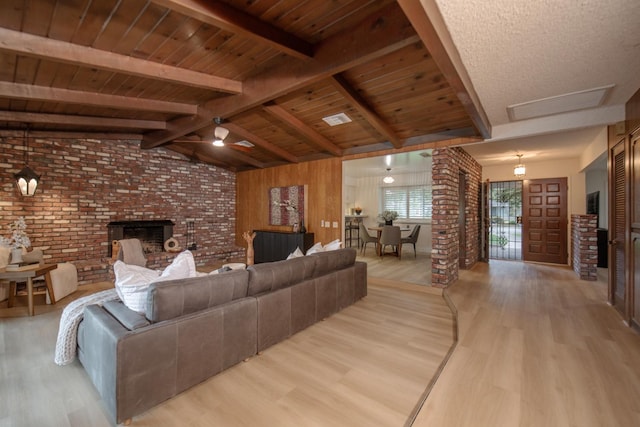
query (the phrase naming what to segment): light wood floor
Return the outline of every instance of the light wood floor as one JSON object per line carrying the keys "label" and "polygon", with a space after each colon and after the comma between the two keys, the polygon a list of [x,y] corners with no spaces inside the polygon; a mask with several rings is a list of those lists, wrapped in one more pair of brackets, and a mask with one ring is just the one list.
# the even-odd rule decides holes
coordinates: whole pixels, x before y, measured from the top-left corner
{"label": "light wood floor", "polygon": [[370,243],[363,256],[358,250],[357,260],[366,262],[368,265],[368,275],[372,277],[395,280],[423,285],[431,284],[431,270],[432,270],[430,254],[422,253],[418,253],[414,256],[413,248],[406,244],[401,258],[389,255],[383,257],[377,256],[372,245]]}
{"label": "light wood floor", "polygon": [[621,318],[606,302],[606,282],[581,282],[570,268],[509,261],[491,261],[489,265],[480,263],[470,271],[462,271],[459,280],[448,291],[458,311],[460,333],[459,342],[416,420],[414,426],[463,427],[616,426],[623,427],[640,426],[640,336],[622,323]]}
{"label": "light wood floor", "polygon": [[[460,272],[460,279],[447,290],[459,313],[460,340],[412,425],[419,427],[640,426],[640,336],[624,325],[615,310],[606,304],[606,282],[581,282],[570,268],[509,261],[494,261]],[[371,278],[368,298],[286,341],[134,419],[134,425],[237,426],[302,425],[306,426],[355,425],[403,426],[413,409],[452,336],[450,315],[438,297],[433,300],[429,287],[398,284],[404,269],[396,267],[394,280]],[[52,355],[59,314],[55,311],[34,316],[0,320],[0,426],[108,426],[97,395],[78,362],[64,368],[53,365]],[[396,261],[385,257],[379,264]],[[370,266],[369,274],[381,274]]]}
{"label": "light wood floor", "polygon": [[[260,355],[233,367],[178,396],[134,418],[134,425],[153,426],[401,426],[409,419],[453,343],[453,318],[438,289],[381,279],[369,278],[369,295],[352,306],[268,349]],[[60,313],[69,300],[64,299],[52,309],[36,304],[36,317],[26,317],[16,306],[12,316],[0,320],[0,426],[106,426],[110,424],[92,384],[78,361],[62,368],[53,364],[53,355]],[[112,284],[90,285],[95,290]]]}

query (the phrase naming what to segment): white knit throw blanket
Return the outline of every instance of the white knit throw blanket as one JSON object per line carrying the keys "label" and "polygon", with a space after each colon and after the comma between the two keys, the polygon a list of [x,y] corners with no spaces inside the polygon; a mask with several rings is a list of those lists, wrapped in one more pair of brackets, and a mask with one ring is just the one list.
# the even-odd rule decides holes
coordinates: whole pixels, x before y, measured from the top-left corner
{"label": "white knit throw blanket", "polygon": [[92,304],[102,304],[107,301],[118,299],[115,288],[102,291],[75,300],[65,307],[61,316],[55,351],[54,362],[60,366],[69,364],[75,359],[77,344],[77,332],[78,326],[83,317],[83,312],[85,307]]}

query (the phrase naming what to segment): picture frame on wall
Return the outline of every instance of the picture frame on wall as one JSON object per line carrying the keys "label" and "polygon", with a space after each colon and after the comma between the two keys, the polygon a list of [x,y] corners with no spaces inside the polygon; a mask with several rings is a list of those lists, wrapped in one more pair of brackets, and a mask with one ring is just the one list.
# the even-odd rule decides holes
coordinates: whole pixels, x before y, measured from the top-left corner
{"label": "picture frame on wall", "polygon": [[274,187],[269,189],[269,224],[277,226],[293,226],[300,223],[305,220],[306,206],[306,199],[305,195],[306,185],[294,185],[296,186]]}

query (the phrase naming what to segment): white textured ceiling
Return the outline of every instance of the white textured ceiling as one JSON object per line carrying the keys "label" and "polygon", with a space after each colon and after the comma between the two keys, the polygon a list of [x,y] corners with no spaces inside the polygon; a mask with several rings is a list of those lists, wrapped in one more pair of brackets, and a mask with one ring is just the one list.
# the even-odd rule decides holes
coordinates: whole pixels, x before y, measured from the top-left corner
{"label": "white textured ceiling", "polygon": [[612,84],[616,84],[604,105],[624,104],[640,86],[640,0],[630,0],[436,0],[449,32],[491,123],[494,127],[509,122],[506,106]]}
{"label": "white textured ceiling", "polygon": [[[640,0],[420,0],[437,5],[476,93],[492,127],[492,138],[486,142],[463,147],[483,165],[512,164],[517,153],[524,154],[523,160],[539,160],[577,157],[605,125],[624,119],[624,103],[640,88]],[[615,84],[601,107],[533,119],[510,122],[507,113],[507,106],[590,89]],[[401,166],[405,171],[411,168],[411,163]],[[358,163],[352,161],[350,169],[355,169]],[[421,167],[419,160],[415,167]]]}

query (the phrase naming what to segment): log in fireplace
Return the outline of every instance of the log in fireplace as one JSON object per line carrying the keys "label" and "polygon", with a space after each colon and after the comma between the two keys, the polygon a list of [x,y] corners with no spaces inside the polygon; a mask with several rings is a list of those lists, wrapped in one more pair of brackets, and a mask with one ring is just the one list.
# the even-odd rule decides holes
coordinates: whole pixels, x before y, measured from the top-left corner
{"label": "log in fireplace", "polygon": [[112,257],[112,242],[115,240],[136,238],[140,240],[145,253],[152,253],[164,251],[164,242],[173,236],[173,222],[169,220],[140,220],[136,221],[117,221],[111,222],[107,225],[109,241],[107,246],[108,248],[108,257]]}

